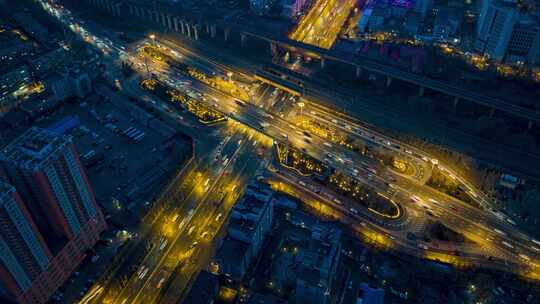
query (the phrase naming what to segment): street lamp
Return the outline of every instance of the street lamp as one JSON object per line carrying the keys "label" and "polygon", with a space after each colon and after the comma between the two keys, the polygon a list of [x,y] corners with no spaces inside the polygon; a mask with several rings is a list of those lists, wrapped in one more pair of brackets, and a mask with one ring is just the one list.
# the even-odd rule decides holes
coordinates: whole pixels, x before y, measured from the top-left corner
{"label": "street lamp", "polygon": [[299,102],[298,105],[300,108],[300,114],[302,120],[303,118],[303,108],[305,105],[305,103],[303,102]]}
{"label": "street lamp", "polygon": [[231,83],[232,82],[232,78],[233,74],[231,71],[228,71],[227,74],[228,79]]}
{"label": "street lamp", "polygon": [[155,34],[150,34],[149,37],[151,39],[154,46],[156,45],[156,39],[155,41],[156,37]]}

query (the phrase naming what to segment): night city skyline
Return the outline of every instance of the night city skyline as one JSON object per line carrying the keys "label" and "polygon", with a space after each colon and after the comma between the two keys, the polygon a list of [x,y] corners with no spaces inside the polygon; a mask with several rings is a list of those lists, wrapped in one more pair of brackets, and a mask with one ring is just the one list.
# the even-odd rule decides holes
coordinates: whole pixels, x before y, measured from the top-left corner
{"label": "night city skyline", "polygon": [[0,0],[0,303],[132,304],[146,303],[226,304],[230,303],[351,304],[451,304],[540,303],[540,13],[538,0],[5,0]]}

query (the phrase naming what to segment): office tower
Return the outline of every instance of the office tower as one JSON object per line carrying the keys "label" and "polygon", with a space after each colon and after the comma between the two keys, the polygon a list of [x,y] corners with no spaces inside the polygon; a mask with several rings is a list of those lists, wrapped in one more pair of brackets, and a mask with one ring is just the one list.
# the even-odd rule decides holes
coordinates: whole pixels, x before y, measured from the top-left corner
{"label": "office tower", "polygon": [[431,0],[416,0],[415,3],[414,12],[416,12],[420,14],[422,18],[422,19],[426,17],[428,11],[432,8],[433,4],[433,1]]}
{"label": "office tower", "polygon": [[516,23],[519,17],[519,13],[514,4],[511,4],[499,2],[493,2],[488,4],[488,6],[484,16],[479,21],[481,25],[475,44],[476,50],[496,60],[500,60],[504,57]]}
{"label": "office tower", "polygon": [[476,13],[476,35],[479,35],[486,17],[487,10],[489,6],[492,1],[490,0],[478,0],[476,3],[477,12]]}
{"label": "office tower", "polygon": [[[31,128],[0,152],[0,178],[15,187],[32,220],[41,236],[52,257],[51,266],[40,274],[39,284],[44,284],[43,293],[49,296],[63,283],[76,268],[84,257],[85,251],[93,247],[99,238],[99,234],[106,228],[103,216],[97,205],[91,188],[70,137],[37,128]],[[24,303],[42,303],[46,298],[39,298],[35,301],[20,301]],[[54,278],[48,285],[49,278]]]}
{"label": "office tower", "polygon": [[540,27],[534,19],[522,18],[523,19],[516,23],[513,29],[511,37],[506,50],[505,58],[505,62],[510,62],[514,63],[518,62],[525,63],[530,66],[532,66],[540,62]]}

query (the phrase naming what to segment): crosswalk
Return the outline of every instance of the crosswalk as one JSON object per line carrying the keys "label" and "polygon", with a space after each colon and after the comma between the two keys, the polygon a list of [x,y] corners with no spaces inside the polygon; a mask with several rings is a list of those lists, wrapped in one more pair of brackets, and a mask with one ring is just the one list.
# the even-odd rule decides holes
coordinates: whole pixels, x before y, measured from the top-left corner
{"label": "crosswalk", "polygon": [[422,218],[416,218],[411,227],[410,232],[418,236],[423,235],[428,227],[430,222],[428,219]]}

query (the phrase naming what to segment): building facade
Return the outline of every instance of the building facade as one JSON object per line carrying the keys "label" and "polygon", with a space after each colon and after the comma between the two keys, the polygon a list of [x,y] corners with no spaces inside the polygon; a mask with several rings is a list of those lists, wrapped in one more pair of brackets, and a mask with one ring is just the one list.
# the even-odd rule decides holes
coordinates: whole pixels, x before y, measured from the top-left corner
{"label": "building facade", "polygon": [[516,7],[512,5],[508,5],[504,3],[489,3],[484,16],[478,21],[481,25],[475,44],[476,50],[496,60],[502,60],[506,52],[514,27],[517,22],[519,17],[519,13]]}
{"label": "building facade", "polygon": [[214,264],[219,265],[220,272],[226,275],[236,281],[241,281],[250,265],[258,256],[263,245],[266,236],[271,229],[273,220],[273,193],[267,184],[256,183],[248,185],[245,196],[236,203],[231,212],[228,228],[227,236],[219,249],[215,258]]}
{"label": "building facade", "polygon": [[0,288],[0,293],[3,297],[9,298],[11,292],[24,293],[32,287],[32,282],[38,277],[41,272],[46,271],[52,258],[52,254],[48,249],[43,239],[24,204],[14,187],[0,181],[0,278],[4,288]]}
{"label": "building facade", "polygon": [[433,0],[418,0],[414,2],[414,12],[419,13],[422,19],[425,18],[429,10],[432,8],[433,4]]}
{"label": "building facade", "polygon": [[478,20],[479,30],[475,45],[475,49],[497,61],[503,61],[511,63],[520,63],[530,65],[538,63],[540,51],[540,28],[538,22],[526,15],[520,15],[519,11],[514,3],[498,2],[488,2],[484,14],[480,15]]}
{"label": "building facade", "polygon": [[38,233],[44,254],[48,259],[47,266],[28,274],[30,286],[3,280],[2,284],[12,297],[20,303],[44,303],[71,274],[85,257],[85,252],[94,246],[106,225],[74,146],[70,137],[37,128],[31,128],[0,152],[0,179],[14,186]]}
{"label": "building facade", "polygon": [[525,20],[519,22],[514,26],[511,37],[509,41],[505,56],[505,61],[514,63],[517,62],[525,63],[529,65],[533,65],[540,62],[540,26],[534,21]]}

